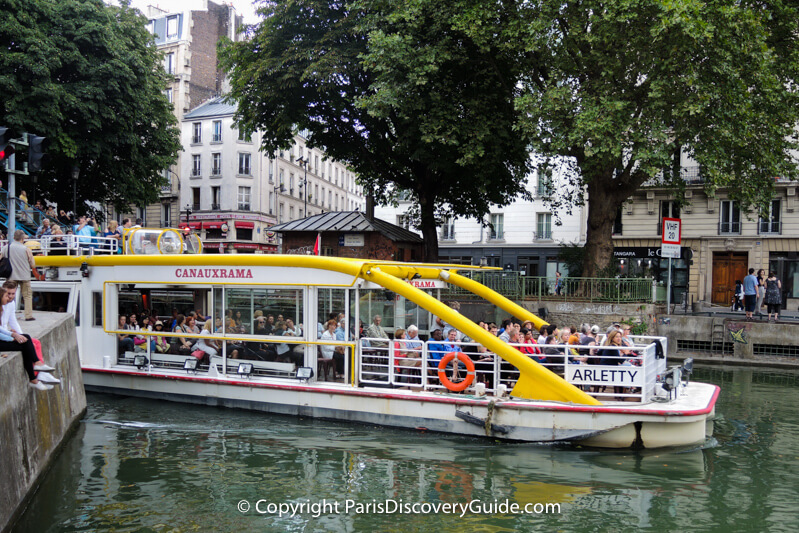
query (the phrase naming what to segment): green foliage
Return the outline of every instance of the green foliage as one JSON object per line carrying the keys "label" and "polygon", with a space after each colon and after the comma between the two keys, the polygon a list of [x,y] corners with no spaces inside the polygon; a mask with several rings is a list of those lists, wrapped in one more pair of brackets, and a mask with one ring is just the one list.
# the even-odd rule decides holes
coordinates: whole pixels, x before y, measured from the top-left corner
{"label": "green foliage", "polygon": [[519,4],[460,2],[453,22],[478,43],[492,43],[525,64],[517,104],[526,117],[521,130],[537,154],[552,161],[567,160],[573,163],[569,193],[551,199],[555,210],[575,203],[574,191],[588,192],[588,230],[586,246],[590,258],[583,275],[592,275],[610,262],[612,223],[618,209],[645,181],[656,178],[680,193],[684,186],[678,172],[680,152],[686,153],[700,165],[709,192],[722,187],[745,208],[762,205],[772,197],[774,176],[795,177],[797,168],[790,152],[798,146],[795,128],[799,118],[797,95],[799,6],[794,1],[654,0],[576,0],[564,3],[536,0]]}
{"label": "green foliage", "polygon": [[[140,205],[157,200],[164,179],[160,172],[174,162],[180,149],[179,134],[171,105],[163,94],[166,84],[160,55],[145,27],[146,19],[127,5],[120,7],[106,6],[102,0],[0,0],[3,17],[0,21],[0,89],[3,95],[0,123],[47,137],[53,142],[49,150],[50,161],[37,178],[36,187],[41,196],[57,201],[72,197],[71,169],[76,163],[82,170],[76,189],[80,205],[85,200],[110,202],[121,209],[132,203]],[[32,186],[31,178],[20,178],[18,189]]]}
{"label": "green foliage", "polygon": [[527,143],[517,132],[520,116],[514,102],[520,71],[516,58],[489,44],[478,44],[463,30],[452,25],[456,3],[398,2],[387,0],[360,0],[351,4],[318,0],[281,0],[262,4],[259,12],[265,19],[257,26],[248,28],[249,39],[219,47],[223,66],[230,70],[231,96],[239,103],[237,121],[248,129],[265,131],[263,148],[269,152],[288,146],[297,128],[309,131],[308,145],[321,147],[333,158],[347,163],[380,204],[390,203],[397,189],[407,190],[418,205],[418,219],[427,244],[427,259],[437,260],[436,217],[449,212],[462,216],[483,217],[492,205],[505,205],[520,195],[526,195],[525,178],[530,166]]}
{"label": "green foliage", "polygon": [[585,253],[585,249],[583,246],[576,243],[569,243],[560,247],[558,253],[558,260],[566,265],[570,277],[582,277]]}
{"label": "green foliage", "polygon": [[648,324],[646,320],[642,320],[638,318],[629,317],[621,321],[622,324],[627,324],[631,326],[631,335],[646,335],[648,331]]}

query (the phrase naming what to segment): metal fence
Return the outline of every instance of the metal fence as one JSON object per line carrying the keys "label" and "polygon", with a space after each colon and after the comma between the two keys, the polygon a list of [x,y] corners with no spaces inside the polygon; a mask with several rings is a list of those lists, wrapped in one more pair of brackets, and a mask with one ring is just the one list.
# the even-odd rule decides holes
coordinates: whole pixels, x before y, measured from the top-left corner
{"label": "metal fence", "polygon": [[[561,278],[559,286],[554,278],[526,276],[516,271],[497,271],[481,272],[461,272],[461,274],[481,283],[510,299],[519,300],[529,299],[548,300],[627,303],[642,303],[655,301],[655,292],[652,278],[581,278],[575,277]],[[447,297],[467,298],[476,296],[470,292],[455,286],[450,285],[443,295]]]}

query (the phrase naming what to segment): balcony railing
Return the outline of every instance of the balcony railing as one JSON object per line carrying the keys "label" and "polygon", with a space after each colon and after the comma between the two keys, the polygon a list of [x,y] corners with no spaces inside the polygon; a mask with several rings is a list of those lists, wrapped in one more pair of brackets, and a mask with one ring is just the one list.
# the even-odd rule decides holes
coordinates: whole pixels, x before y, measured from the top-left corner
{"label": "balcony railing", "polygon": [[781,221],[772,221],[760,220],[758,223],[758,234],[781,234]]}
{"label": "balcony railing", "polygon": [[543,230],[539,231],[533,232],[533,240],[535,241],[546,240],[552,240],[552,231],[550,230]]}
{"label": "balcony railing", "polygon": [[730,234],[741,234],[741,222],[739,221],[732,222],[722,221],[719,225],[719,235]]}
{"label": "balcony railing", "polygon": [[[656,292],[653,288],[653,279],[646,278],[561,278],[561,289],[557,291],[555,278],[524,276],[521,272],[511,271],[496,271],[494,272],[471,272],[462,274],[472,278],[508,298],[520,300],[527,299],[577,301],[627,303],[653,302]],[[450,284],[446,292],[447,297],[469,298],[475,296],[470,292]]]}

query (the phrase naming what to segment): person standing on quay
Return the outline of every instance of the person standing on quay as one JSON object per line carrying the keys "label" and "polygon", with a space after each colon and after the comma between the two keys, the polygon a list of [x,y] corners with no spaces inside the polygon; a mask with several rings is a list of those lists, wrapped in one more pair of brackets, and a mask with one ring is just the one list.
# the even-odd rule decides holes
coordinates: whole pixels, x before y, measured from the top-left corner
{"label": "person standing on quay", "polygon": [[752,321],[757,299],[758,291],[758,283],[757,278],[754,274],[754,269],[749,267],[748,274],[744,279],[743,286],[744,284],[745,312],[747,321]]}
{"label": "person standing on quay", "polygon": [[767,304],[768,316],[768,321],[770,321],[773,312],[775,316],[774,320],[777,321],[782,301],[781,288],[781,282],[773,271],[770,271],[768,277],[765,281],[765,303]]}
{"label": "person standing on quay", "polygon": [[762,317],[762,307],[764,302],[766,287],[765,278],[766,280],[766,275],[764,269],[759,269],[756,276],[757,278],[758,284],[757,288],[758,292],[756,305],[756,309],[758,317]]}
{"label": "person standing on quay", "polygon": [[4,256],[8,257],[12,267],[12,273],[8,279],[17,283],[23,298],[25,320],[30,321],[35,320],[33,317],[33,302],[31,286],[31,270],[36,268],[34,257],[30,249],[23,244],[25,233],[19,229],[14,232],[14,239],[5,250]]}

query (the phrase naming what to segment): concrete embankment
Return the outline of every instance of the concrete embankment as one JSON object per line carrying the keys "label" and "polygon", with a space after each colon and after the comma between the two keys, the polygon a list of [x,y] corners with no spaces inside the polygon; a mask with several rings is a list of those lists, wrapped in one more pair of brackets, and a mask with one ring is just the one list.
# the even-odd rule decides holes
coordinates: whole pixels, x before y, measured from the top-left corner
{"label": "concrete embankment", "polygon": [[61,313],[35,313],[36,321],[21,322],[27,333],[41,341],[43,355],[46,363],[57,369],[51,374],[61,379],[61,384],[48,391],[39,391],[29,387],[20,352],[8,352],[6,358],[0,358],[0,483],[0,531],[7,531],[19,513],[23,510],[28,497],[35,491],[38,481],[55,458],[61,445],[86,411],[86,398],[83,384],[73,316]]}

